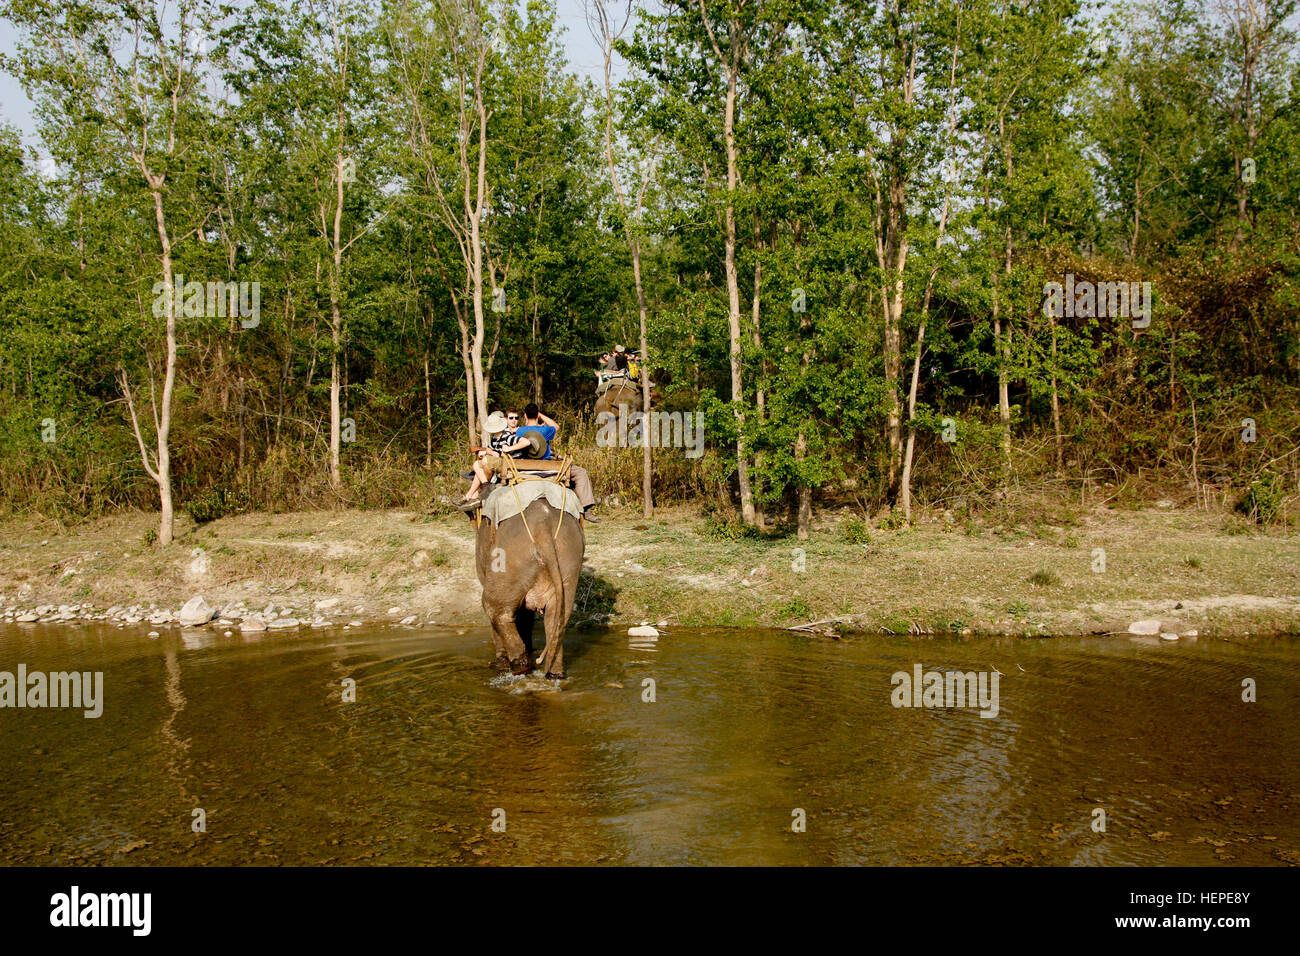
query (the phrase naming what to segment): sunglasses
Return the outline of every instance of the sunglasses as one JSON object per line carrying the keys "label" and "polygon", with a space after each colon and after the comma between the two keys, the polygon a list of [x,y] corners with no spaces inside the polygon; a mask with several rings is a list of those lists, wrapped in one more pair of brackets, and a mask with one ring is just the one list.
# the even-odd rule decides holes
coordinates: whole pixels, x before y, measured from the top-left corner
{"label": "sunglasses", "polygon": [[507,416],[508,420],[512,421],[516,421],[518,420],[518,416],[512,415],[511,416]]}

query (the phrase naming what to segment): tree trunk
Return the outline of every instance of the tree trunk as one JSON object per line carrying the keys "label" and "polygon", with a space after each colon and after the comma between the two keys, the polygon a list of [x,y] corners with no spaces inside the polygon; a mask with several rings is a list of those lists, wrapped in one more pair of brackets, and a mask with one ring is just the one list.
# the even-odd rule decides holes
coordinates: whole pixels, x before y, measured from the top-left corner
{"label": "tree trunk", "polygon": [[739,282],[736,261],[736,228],[734,198],[738,188],[738,154],[734,130],[738,68],[733,62],[727,68],[728,82],[724,114],[724,134],[727,163],[727,185],[728,197],[725,209],[725,273],[728,295],[729,347],[731,395],[738,431],[736,446],[736,453],[742,520],[747,525],[756,525],[756,518],[743,433],[745,421],[742,362]]}
{"label": "tree trunk", "polygon": [[478,120],[478,153],[475,202],[470,214],[471,275],[475,329],[471,349],[475,396],[475,407],[479,418],[477,432],[481,434],[479,444],[488,445],[488,436],[484,428],[488,414],[486,387],[483,368],[483,347],[485,336],[485,321],[483,295],[483,249],[481,233],[481,221],[486,201],[487,110],[483,97],[482,74],[484,53],[479,60],[479,70],[475,80],[475,104]]}
{"label": "tree trunk", "polygon": [[1064,450],[1058,386],[1057,361],[1058,352],[1057,341],[1057,327],[1055,317],[1051,315],[1050,319],[1051,331],[1052,367],[1051,378],[1051,403],[1055,445],[1056,467],[1056,473],[1059,478],[1064,472]]}
{"label": "tree trunk", "polygon": [[[761,355],[760,314],[762,267],[761,261],[755,261],[753,289],[751,305],[752,340],[756,352]],[[755,394],[755,420],[761,424],[765,419],[765,395],[763,387],[763,376],[767,373],[766,363],[763,361]],[[763,530],[766,526],[765,512],[762,502],[756,501],[754,507],[756,527]],[[755,219],[755,255],[761,251],[761,243],[757,219]],[[763,456],[761,451],[755,454],[754,467],[762,476]]]}
{"label": "tree trunk", "polygon": [[543,402],[543,385],[541,369],[539,307],[536,285],[536,275],[533,279],[533,306],[530,326],[531,344],[531,374],[530,393],[532,401],[540,406]]}
{"label": "tree trunk", "polygon": [[[933,286],[939,267],[937,260],[928,277],[923,299],[917,338],[916,353],[908,397],[908,432],[902,470],[901,495],[905,519],[911,521],[911,492],[916,433],[915,424],[916,407],[924,341]],[[956,86],[955,77],[960,39],[960,20],[959,16],[952,51],[950,65],[949,110],[948,136],[950,144],[949,161],[954,162],[951,146],[956,134]],[[941,250],[951,209],[951,186],[945,194],[935,245],[936,258]]]}
{"label": "tree trunk", "polygon": [[894,201],[902,202],[904,198],[900,184],[890,183],[891,202],[889,215],[891,240],[887,245],[898,244],[888,266],[893,274],[882,290],[883,299],[884,331],[883,339],[885,380],[887,393],[888,499],[891,503],[897,501],[900,492],[902,451],[901,424],[901,406],[899,398],[899,386],[901,374],[901,315],[903,303],[903,275],[907,254],[907,239],[898,237],[902,228]]}
{"label": "tree trunk", "polygon": [[329,465],[331,485],[336,492],[341,489],[340,444],[341,436],[340,381],[340,363],[342,342],[340,296],[342,249],[341,238],[341,227],[344,197],[343,171],[345,159],[341,152],[336,158],[336,190],[333,229],[333,262],[330,278],[331,339],[332,345],[330,395],[330,456]]}
{"label": "tree trunk", "polygon": [[648,361],[647,310],[641,272],[640,244],[638,240],[632,240],[632,256],[635,288],[638,304],[640,341],[642,406],[646,416],[643,420],[643,457],[642,494],[643,518],[653,517],[653,465],[650,429],[651,401],[649,382],[650,370]]}
{"label": "tree trunk", "polygon": [[426,470],[432,470],[432,415],[430,370],[428,349],[426,345],[423,360],[425,402],[426,459]]}
{"label": "tree trunk", "polygon": [[[911,521],[911,485],[916,433],[913,423],[915,416],[920,370],[926,325],[926,316],[924,308],[918,332],[915,357],[908,396],[908,418],[909,424],[902,467],[900,498],[905,520]],[[927,286],[927,300],[930,294]]]}
{"label": "tree trunk", "polygon": [[160,526],[158,536],[159,547],[172,543],[174,532],[174,520],[170,465],[169,437],[177,355],[176,328],[176,300],[170,238],[166,225],[161,188],[161,176],[152,191],[157,228],[161,245],[164,280],[168,289],[166,315],[166,364],[161,406],[157,413],[157,481],[160,497]]}
{"label": "tree trunk", "polygon": [[479,444],[478,437],[475,427],[475,396],[473,370],[467,351],[463,353],[466,394],[467,436],[469,445]]}
{"label": "tree trunk", "polygon": [[[805,482],[801,482],[797,490],[798,501],[796,525],[796,531],[798,539],[805,540],[809,537],[811,520],[811,487]],[[800,432],[795,443],[794,452],[796,461],[801,463],[806,459],[807,445],[805,433]]]}
{"label": "tree trunk", "polygon": [[[1011,418],[1009,400],[1009,366],[1011,331],[1009,318],[1007,328],[1004,335],[999,309],[999,294],[995,287],[993,305],[994,334],[998,358],[998,382],[999,418],[1001,430],[1002,473],[1004,488],[1009,484],[1011,475]],[[1012,271],[1012,238],[1010,225],[1006,232],[1005,259],[1005,274],[1009,277]]]}
{"label": "tree trunk", "polygon": [[999,309],[999,301],[995,293],[993,304],[993,317],[995,349],[998,359],[998,394],[999,420],[1001,432],[1002,483],[1005,488],[1010,479],[1011,457],[1010,415],[1006,351]]}
{"label": "tree trunk", "polygon": [[648,316],[641,270],[641,246],[633,228],[633,222],[640,219],[642,202],[652,175],[648,164],[639,186],[634,213],[629,213],[626,195],[620,180],[613,150],[613,123],[614,109],[611,72],[613,46],[627,24],[627,19],[616,34],[613,30],[603,2],[599,0],[588,8],[598,26],[603,58],[603,80],[605,99],[604,152],[614,192],[624,219],[625,234],[632,260],[635,289],[638,304],[642,405],[645,416],[643,429],[642,494],[643,517],[650,518],[653,514],[653,461],[650,430],[651,398],[649,383],[650,371],[647,334]]}

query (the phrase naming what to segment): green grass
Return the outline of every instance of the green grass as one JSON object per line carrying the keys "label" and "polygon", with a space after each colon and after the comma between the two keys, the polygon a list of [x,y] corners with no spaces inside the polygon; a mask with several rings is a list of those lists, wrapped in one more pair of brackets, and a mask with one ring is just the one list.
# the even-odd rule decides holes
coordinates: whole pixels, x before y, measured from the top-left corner
{"label": "green grass", "polygon": [[810,618],[812,614],[812,608],[802,598],[795,598],[789,601],[776,605],[774,611],[776,617],[783,619],[795,618],[802,619]]}

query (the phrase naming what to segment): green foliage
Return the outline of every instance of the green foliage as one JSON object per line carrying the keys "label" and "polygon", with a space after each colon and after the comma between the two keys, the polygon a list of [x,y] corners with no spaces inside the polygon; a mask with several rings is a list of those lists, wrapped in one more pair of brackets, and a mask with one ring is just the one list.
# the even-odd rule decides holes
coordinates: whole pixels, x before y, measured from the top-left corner
{"label": "green foliage", "polygon": [[706,520],[702,529],[703,536],[712,540],[727,541],[757,540],[764,538],[764,533],[754,526],[746,524],[736,518],[722,518],[715,516],[710,516]]}
{"label": "green foliage", "polygon": [[884,530],[893,531],[906,527],[907,521],[901,510],[891,509],[885,516],[880,523],[880,527]]}
{"label": "green foliage", "polygon": [[1281,476],[1272,472],[1266,472],[1254,480],[1235,506],[1237,512],[1260,524],[1268,524],[1273,522],[1280,516],[1285,496],[1284,482]]}
{"label": "green foliage", "polygon": [[[639,496],[639,450],[594,445],[592,370],[600,351],[640,338],[632,249],[638,251],[657,408],[701,413],[708,447],[699,459],[657,448],[652,471],[657,502],[704,500],[731,514],[747,479],[753,503],[774,525],[804,497],[888,512],[883,528],[900,529],[903,447],[912,438],[910,491],[926,508],[960,493],[1007,525],[1019,489],[1067,489],[1082,511],[1098,499],[1138,508],[1158,482],[1247,487],[1232,533],[1283,519],[1300,475],[1292,447],[1300,426],[1300,126],[1295,120],[1293,2],[1268,5],[1251,28],[1269,54],[1248,55],[1235,6],[1141,4],[1098,24],[1077,0],[866,5],[835,0],[813,5],[671,0],[642,11],[615,50],[615,74],[627,77],[606,102],[563,58],[555,3],[496,6],[469,0],[302,6],[279,0],[187,2],[184,22],[138,0],[0,0],[18,44],[0,63],[27,91],[51,168],[40,173],[14,128],[0,126],[0,510],[73,515],[158,504],[124,399],[127,383],[147,450],[154,446],[168,348],[154,301],[163,261],[153,196],[135,151],[158,180],[173,269],[191,281],[258,281],[260,321],[208,314],[179,316],[170,448],[176,497],[200,523],[237,511],[339,506],[424,508],[463,489],[466,367],[474,363],[476,327],[464,189],[475,203],[482,160],[484,293],[505,289],[505,311],[484,310],[480,361],[493,408],[540,400],[562,424],[561,443],[588,461],[599,495]],[[1129,316],[1044,311],[1046,282],[1151,283],[1151,325],[1135,329]],[[331,395],[356,432],[342,447],[339,485],[329,477]],[[741,521],[711,520],[703,533],[726,541],[762,537]],[[470,103],[480,56],[485,129]],[[605,109],[619,190],[605,165]],[[728,156],[726,90],[736,88]],[[968,536],[981,533],[969,511],[956,510]]]}
{"label": "green foliage", "polygon": [[244,513],[250,510],[251,501],[248,495],[240,490],[219,486],[207,490],[189,501],[186,506],[188,512],[195,523],[201,525],[230,515]]}
{"label": "green foliage", "polygon": [[869,544],[871,540],[870,532],[866,522],[860,519],[846,519],[840,526],[842,536],[849,542],[853,544]]}
{"label": "green foliage", "polygon": [[812,613],[811,607],[802,598],[794,598],[788,601],[776,604],[773,609],[775,616],[779,619],[808,619]]}
{"label": "green foliage", "polygon": [[901,616],[895,615],[888,618],[881,624],[881,628],[887,633],[899,636],[911,633],[912,626],[912,622]]}

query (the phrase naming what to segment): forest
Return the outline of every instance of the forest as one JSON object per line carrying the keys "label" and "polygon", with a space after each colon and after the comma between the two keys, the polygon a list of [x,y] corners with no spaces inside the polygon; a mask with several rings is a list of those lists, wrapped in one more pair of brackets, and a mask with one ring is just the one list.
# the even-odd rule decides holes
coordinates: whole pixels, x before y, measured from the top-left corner
{"label": "forest", "polygon": [[[1188,508],[1238,510],[1249,523],[1293,523],[1300,500],[1300,127],[1295,0],[1179,0],[1095,5],[1069,0],[731,0],[575,1],[565,24],[552,0],[506,3],[483,0],[0,0],[0,14],[21,40],[0,62],[33,102],[40,147],[0,125],[0,513],[91,517],[133,508],[159,511],[158,544],[169,544],[180,512],[200,522],[242,511],[436,507],[454,493],[488,412],[534,401],[563,425],[563,447],[588,464],[598,491],[642,508],[696,503],[746,534],[781,527],[805,536],[822,507],[846,504],[903,524],[924,508],[976,509],[1030,494],[1080,501],[1172,499]],[[597,448],[593,369],[616,343],[638,351],[655,386],[652,408],[703,416],[704,454],[662,447]],[[560,29],[587,30],[604,63],[592,78],[567,63]]]}

